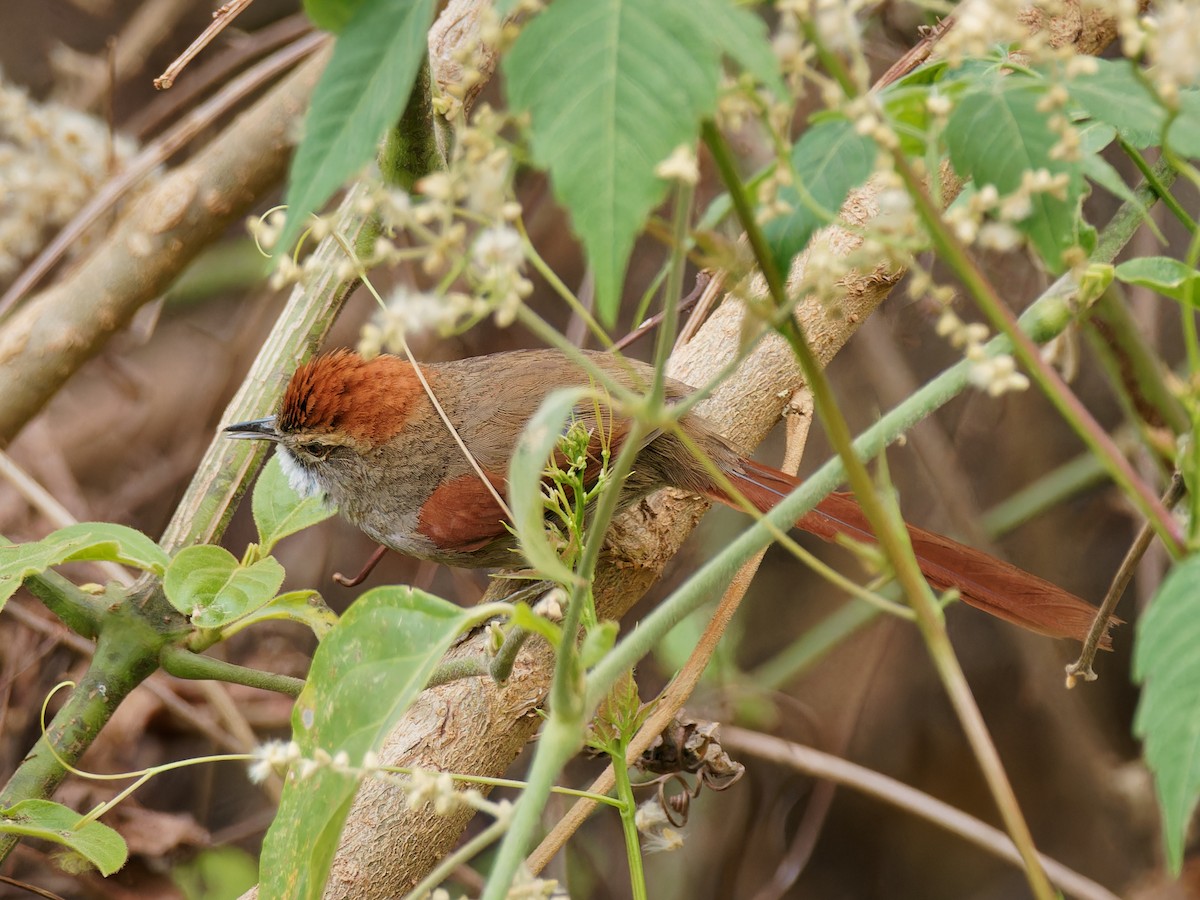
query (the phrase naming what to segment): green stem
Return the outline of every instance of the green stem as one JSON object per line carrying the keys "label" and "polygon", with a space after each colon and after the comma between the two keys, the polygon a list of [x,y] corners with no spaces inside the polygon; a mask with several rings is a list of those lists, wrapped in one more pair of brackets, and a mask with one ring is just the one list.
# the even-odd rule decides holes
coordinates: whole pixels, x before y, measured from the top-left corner
{"label": "green stem", "polygon": [[193,680],[212,680],[244,685],[296,697],[300,694],[305,682],[301,679],[242,666],[192,652],[173,644],[165,645],[160,654],[160,662],[163,670],[176,677]]}
{"label": "green stem", "polygon": [[1043,360],[1035,344],[1017,327],[1015,319],[994,288],[933,206],[923,185],[900,150],[896,149],[892,155],[893,164],[905,185],[941,259],[947,263],[970,293],[993,326],[1012,340],[1014,354],[1067,422],[1093,452],[1101,459],[1110,475],[1152,525],[1173,557],[1183,554],[1184,543],[1175,520],[1165,509],[1159,499],[1140,478],[1106,432],[1095,420],[1050,364]]}
{"label": "green stem", "polygon": [[616,795],[621,802],[620,815],[630,873],[630,880],[633,900],[646,900],[647,896],[645,878],[639,833],[636,824],[637,803],[633,790],[625,757],[627,746],[626,742],[621,742],[618,752],[610,753],[610,759],[614,776]]}
{"label": "green stem", "polygon": [[[902,521],[886,509],[863,462],[854,454],[851,434],[821,367],[796,321],[790,314],[778,327],[793,349],[811,391],[817,413],[833,446],[846,466],[849,483],[914,612],[928,650],[1012,838],[1024,860],[1027,877],[1034,894],[1040,898],[1054,898],[1054,892],[1038,860],[1036,848],[998,754],[945,631],[943,613],[921,573]],[[731,193],[777,309],[788,309],[783,281],[774,266],[764,236],[750,208],[749,198],[736,199],[741,190],[727,146],[714,125],[706,123],[702,132]],[[896,155],[907,168],[907,162],[898,151]],[[1018,341],[1025,337],[1019,333],[1013,337]],[[926,203],[930,202],[918,184]]]}
{"label": "green stem", "polygon": [[[100,635],[94,656],[84,676],[68,697],[66,702],[0,793],[0,809],[7,808],[22,800],[34,798],[49,799],[67,775],[57,758],[75,765],[90,746],[122,700],[157,668],[156,636],[131,612],[117,611],[110,622],[120,622],[121,628],[108,623]],[[19,840],[15,834],[0,833],[0,862],[5,858]]]}
{"label": "green stem", "polygon": [[[1154,194],[1184,226],[1193,235],[1197,230],[1197,224],[1169,190],[1170,179],[1165,181],[1161,178],[1159,168],[1150,166],[1142,154],[1122,137],[1118,136],[1117,140],[1120,147],[1133,162]],[[1175,170],[1170,170],[1173,179]]]}

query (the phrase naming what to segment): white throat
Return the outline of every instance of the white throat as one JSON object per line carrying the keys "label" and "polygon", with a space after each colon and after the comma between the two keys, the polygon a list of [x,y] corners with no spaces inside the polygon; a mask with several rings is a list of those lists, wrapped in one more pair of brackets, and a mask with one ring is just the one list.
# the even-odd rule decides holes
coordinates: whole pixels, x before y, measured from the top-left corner
{"label": "white throat", "polygon": [[315,497],[320,498],[326,493],[310,470],[300,464],[289,450],[281,445],[277,445],[276,455],[291,487],[301,498]]}

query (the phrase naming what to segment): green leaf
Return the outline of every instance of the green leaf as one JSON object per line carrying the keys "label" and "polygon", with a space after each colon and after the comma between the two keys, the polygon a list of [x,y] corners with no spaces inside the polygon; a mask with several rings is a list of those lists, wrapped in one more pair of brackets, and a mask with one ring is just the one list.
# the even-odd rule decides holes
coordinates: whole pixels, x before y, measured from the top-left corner
{"label": "green leaf", "polygon": [[1149,288],[1164,296],[1193,305],[1200,305],[1200,273],[1178,260],[1168,257],[1157,256],[1131,259],[1117,266],[1115,270],[1116,277],[1123,282]]}
{"label": "green leaf", "polygon": [[1078,75],[1066,83],[1071,99],[1095,119],[1113,126],[1131,143],[1140,148],[1160,143],[1166,113],[1155,95],[1136,77],[1133,63],[1128,60],[1113,60],[1093,59],[1100,68],[1093,74]]}
{"label": "green leaf", "polygon": [[115,830],[94,820],[82,825],[84,816],[62,804],[40,799],[28,799],[0,812],[0,832],[50,841],[65,846],[84,858],[106,876],[116,873],[125,863],[128,853],[125,842]]}
{"label": "green leaf", "polygon": [[331,59],[316,87],[304,127],[306,133],[292,160],[286,197],[287,219],[277,247],[286,253],[306,225],[309,214],[318,211],[338,187],[375,158],[378,143],[388,127],[398,120],[405,107],[420,64],[427,54],[427,35],[435,0],[369,0],[360,5],[339,34]]}
{"label": "green leaf", "polygon": [[1192,555],[1176,565],[1163,583],[1137,630],[1134,651],[1134,676],[1143,686],[1134,722],[1134,731],[1144,742],[1143,754],[1154,778],[1161,809],[1167,860],[1172,873],[1177,876],[1181,869],[1184,839],[1200,794],[1200,655],[1194,651],[1200,640],[1200,555]]}
{"label": "green leaf", "polygon": [[547,536],[543,498],[543,477],[550,455],[564,433],[577,405],[590,395],[586,388],[561,388],[549,394],[523,429],[509,465],[507,493],[520,546],[525,559],[545,578],[565,585],[574,584],[578,576],[562,562]]}
{"label": "green leaf", "polygon": [[[359,766],[367,752],[376,750],[422,689],[455,636],[470,622],[469,613],[441,599],[408,587],[383,587],[360,596],[317,650],[308,677],[293,713],[293,733],[304,757],[311,760],[318,749],[333,756],[344,751],[351,765]],[[262,846],[262,898],[319,899],[345,818],[358,786],[355,776],[324,767],[300,781],[294,768],[288,773],[279,810]]]}
{"label": "green leaf", "polygon": [[273,455],[263,468],[255,485],[252,500],[253,517],[258,530],[260,550],[264,554],[269,554],[279,540],[325,520],[335,514],[335,510],[317,497],[301,498],[291,487],[282,469],[277,455]]}
{"label": "green leaf", "polygon": [[319,641],[323,640],[338,622],[338,617],[328,606],[318,592],[311,590],[299,590],[279,595],[263,606],[241,617],[223,632],[225,637],[263,621],[272,620],[289,620],[305,625],[311,629]]}
{"label": "green leaf", "polygon": [[568,209],[595,276],[597,308],[604,323],[615,322],[627,262],[635,239],[650,212],[663,200],[669,184],[653,172],[677,147],[695,142],[700,120],[715,110],[721,57],[726,52],[747,63],[759,60],[753,71],[767,74],[762,60],[772,58],[761,21],[721,0],[702,0],[698,7],[690,0],[558,0],[528,23],[503,62],[510,108],[530,112],[532,158],[549,171],[556,198]]}
{"label": "green leaf", "polygon": [[1030,79],[1001,78],[964,94],[949,116],[945,136],[953,166],[960,175],[973,178],[978,187],[992,183],[1003,197],[1018,191],[1026,172],[1044,169],[1055,175],[1067,175],[1067,187],[1064,200],[1042,191],[1031,195],[1031,213],[1016,225],[1026,233],[1049,269],[1057,274],[1063,270],[1063,253],[1078,244],[1079,206],[1082,189],[1082,163],[1050,158],[1051,149],[1059,142],[1059,135],[1048,126],[1047,115],[1037,109],[1048,88],[1044,83]]}
{"label": "green leaf", "polygon": [[340,32],[367,0],[303,0],[303,7],[306,14],[318,28],[335,33]]}
{"label": "green leaf", "polygon": [[792,212],[767,221],[764,232],[780,273],[786,277],[793,257],[806,247],[814,232],[834,220],[850,191],[865,182],[872,171],[878,150],[872,138],[857,133],[852,123],[841,117],[819,122],[811,126],[794,146],[791,159],[795,183],[808,193],[811,199],[823,212],[814,211],[803,199],[795,186],[783,191],[781,197],[792,206]]}
{"label": "green leaf", "polygon": [[102,523],[80,523],[57,530],[39,541],[22,544],[8,544],[0,546],[0,609],[27,577],[38,574],[54,566],[73,561],[111,561],[162,575],[170,562],[168,555],[153,541],[143,533],[119,524]]}
{"label": "green leaf", "polygon": [[221,898],[239,897],[258,882],[258,861],[244,850],[233,846],[219,846],[202,850],[194,857],[173,865],[169,876],[188,900],[217,900]]}
{"label": "green leaf", "polygon": [[191,616],[194,625],[205,628],[218,628],[244,617],[270,602],[278,590],[284,578],[284,569],[272,556],[261,559],[249,566],[242,566],[227,550],[210,544],[186,548],[178,553],[167,570],[164,579],[164,591],[169,602],[180,612]]}
{"label": "green leaf", "polygon": [[1180,91],[1179,110],[1178,114],[1168,129],[1167,141],[1170,147],[1183,156],[1190,158],[1200,158],[1200,90]]}

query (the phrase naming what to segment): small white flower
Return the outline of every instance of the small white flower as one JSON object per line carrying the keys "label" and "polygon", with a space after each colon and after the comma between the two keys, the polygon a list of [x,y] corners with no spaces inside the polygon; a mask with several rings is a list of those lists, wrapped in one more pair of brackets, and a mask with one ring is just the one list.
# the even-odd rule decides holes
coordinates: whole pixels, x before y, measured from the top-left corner
{"label": "small white flower", "polygon": [[699,179],[699,171],[698,162],[693,148],[686,144],[681,144],[664,160],[657,164],[654,170],[654,175],[667,180],[677,180],[688,185],[695,185]]}

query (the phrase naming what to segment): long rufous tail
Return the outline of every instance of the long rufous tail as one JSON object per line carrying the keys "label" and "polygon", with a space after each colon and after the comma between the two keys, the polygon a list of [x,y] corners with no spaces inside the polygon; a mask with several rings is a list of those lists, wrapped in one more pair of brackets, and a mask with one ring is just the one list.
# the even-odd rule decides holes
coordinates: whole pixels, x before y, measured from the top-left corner
{"label": "long rufous tail", "polygon": [[[1011,623],[1043,635],[1084,640],[1098,611],[1094,606],[1059,587],[992,556],[932,532],[906,525],[919,566],[927,581],[937,590],[957,589],[964,602]],[[875,537],[861,508],[849,493],[832,493],[796,523],[796,527],[831,542],[841,534],[858,541],[875,543]],[[766,513],[800,484],[799,480],[780,471],[749,460],[741,460],[741,471],[726,472],[734,486],[760,511]],[[717,488],[710,491],[709,498],[727,505],[736,506]],[[1106,632],[1100,646],[1110,650],[1112,641]],[[1109,627],[1121,620],[1112,618]]]}

